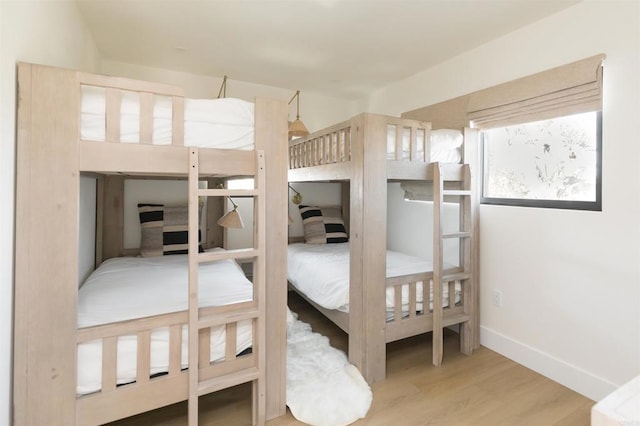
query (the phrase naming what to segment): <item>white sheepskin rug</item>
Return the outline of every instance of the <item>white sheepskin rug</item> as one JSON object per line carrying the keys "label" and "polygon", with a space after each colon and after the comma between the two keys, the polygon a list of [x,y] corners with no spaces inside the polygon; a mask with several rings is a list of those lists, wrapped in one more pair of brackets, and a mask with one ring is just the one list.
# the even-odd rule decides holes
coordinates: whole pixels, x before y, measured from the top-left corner
{"label": "white sheepskin rug", "polygon": [[309,324],[299,321],[296,314],[288,310],[287,343],[287,377],[286,402],[293,416],[300,421],[315,426],[336,426],[347,425],[366,416],[372,401],[372,393],[369,386],[355,366],[351,365],[343,352],[330,346],[328,338],[312,331]]}

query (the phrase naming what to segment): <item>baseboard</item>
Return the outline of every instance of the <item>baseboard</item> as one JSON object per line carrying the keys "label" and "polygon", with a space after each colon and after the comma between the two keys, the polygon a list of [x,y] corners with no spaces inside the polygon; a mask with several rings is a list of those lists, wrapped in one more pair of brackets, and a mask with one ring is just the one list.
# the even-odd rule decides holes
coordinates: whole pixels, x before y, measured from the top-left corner
{"label": "baseboard", "polygon": [[480,340],[481,345],[486,347],[573,390],[595,401],[600,400],[620,386],[615,384],[559,359],[508,337],[486,327],[481,327]]}

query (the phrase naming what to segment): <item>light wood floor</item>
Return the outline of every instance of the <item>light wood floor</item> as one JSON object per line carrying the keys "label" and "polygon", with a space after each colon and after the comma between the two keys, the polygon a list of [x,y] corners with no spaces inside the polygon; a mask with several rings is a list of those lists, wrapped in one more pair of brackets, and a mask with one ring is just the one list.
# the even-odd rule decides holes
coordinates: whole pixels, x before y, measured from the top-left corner
{"label": "light wood floor", "polygon": [[[353,425],[471,425],[511,426],[536,425],[590,425],[590,408],[594,402],[482,346],[469,357],[459,353],[457,334],[448,331],[445,335],[445,348],[443,364],[438,368],[432,366],[429,335],[418,336],[387,345],[387,379],[372,386],[374,400],[366,418]],[[250,425],[250,385],[242,385],[202,397],[200,401],[200,423],[207,426]],[[346,351],[348,338],[344,333],[295,294],[290,293],[289,307],[299,314],[300,320],[310,323],[315,331],[328,336],[333,346]],[[180,403],[114,423],[111,426],[155,425],[170,426],[186,425],[186,403]],[[286,415],[268,422],[268,426],[300,425],[288,410]]]}

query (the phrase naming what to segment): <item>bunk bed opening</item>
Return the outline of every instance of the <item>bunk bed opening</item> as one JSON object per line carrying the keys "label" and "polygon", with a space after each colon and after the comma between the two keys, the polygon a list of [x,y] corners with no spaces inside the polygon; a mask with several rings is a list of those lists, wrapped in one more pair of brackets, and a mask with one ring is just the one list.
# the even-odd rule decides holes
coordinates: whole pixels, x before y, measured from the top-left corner
{"label": "bunk bed opening", "polygon": [[[432,130],[430,123],[371,114],[361,114],[348,121],[311,134],[306,139],[290,141],[289,182],[343,181],[343,213],[349,229],[349,243],[326,249],[332,262],[340,263],[336,273],[326,279],[325,290],[318,290],[321,272],[312,268],[330,268],[321,260],[325,247],[309,247],[309,251],[300,250],[301,245],[290,246],[289,279],[291,286],[340,327],[349,334],[349,357],[370,384],[385,377],[385,343],[431,331],[434,345],[433,363],[438,366],[442,360],[442,327],[460,325],[461,351],[470,354],[473,349],[477,295],[473,282],[475,247],[473,242],[475,214],[473,200],[471,167],[465,161],[475,149],[475,131],[466,128],[464,132],[447,129]],[[432,252],[431,262],[416,269],[394,272],[396,254],[387,250],[387,182],[425,182],[431,188],[434,216],[425,219],[425,225],[433,228]],[[443,205],[445,201],[457,203],[459,216],[455,221],[459,229],[445,232],[442,227]],[[457,241],[458,261],[448,265],[444,262],[442,246]],[[328,298],[314,297],[313,293],[324,292]],[[315,270],[315,274],[299,274],[305,270]]]}

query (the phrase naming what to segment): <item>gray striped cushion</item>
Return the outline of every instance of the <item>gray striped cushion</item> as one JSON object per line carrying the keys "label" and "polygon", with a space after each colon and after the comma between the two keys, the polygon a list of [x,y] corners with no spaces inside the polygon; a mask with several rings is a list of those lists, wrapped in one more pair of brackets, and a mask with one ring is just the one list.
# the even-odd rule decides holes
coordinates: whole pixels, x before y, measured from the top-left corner
{"label": "gray striped cushion", "polygon": [[304,230],[305,243],[312,244],[341,243],[349,241],[342,215],[340,206],[322,206],[324,207],[300,205],[299,207],[302,218]]}
{"label": "gray striped cushion", "polygon": [[[162,204],[138,204],[139,213],[141,228],[141,244],[140,248],[142,257],[149,257],[176,254],[186,254],[188,251],[188,208],[186,205],[172,206],[166,206]],[[201,242],[201,235],[199,230],[198,241]],[[198,217],[200,217],[201,207],[198,213]],[[199,245],[199,251],[203,250]]]}

